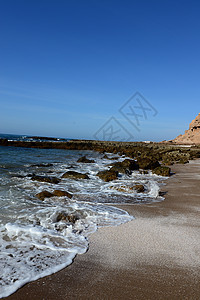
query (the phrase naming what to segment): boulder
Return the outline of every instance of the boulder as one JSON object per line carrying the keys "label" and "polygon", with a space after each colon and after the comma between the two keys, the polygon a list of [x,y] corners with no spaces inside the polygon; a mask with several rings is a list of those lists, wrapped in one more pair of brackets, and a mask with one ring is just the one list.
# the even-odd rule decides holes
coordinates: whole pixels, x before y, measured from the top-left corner
{"label": "boulder", "polygon": [[40,176],[36,175],[32,175],[31,180],[42,182],[45,182],[54,184],[58,184],[60,181],[60,179],[56,177]]}
{"label": "boulder", "polygon": [[130,175],[132,170],[138,170],[139,168],[139,167],[138,163],[133,160],[127,159],[123,160],[125,161],[113,163],[112,166],[111,170],[116,171],[120,173],[125,173]]}
{"label": "boulder", "polygon": [[79,179],[89,179],[89,176],[86,174],[81,173],[73,171],[68,171],[62,175],[62,178],[66,178]]}
{"label": "boulder", "polygon": [[76,161],[79,163],[95,163],[95,160],[91,160],[87,158],[85,157],[87,156],[84,156],[80,158]]}
{"label": "boulder", "polygon": [[166,176],[169,177],[170,175],[171,169],[168,167],[164,166],[160,166],[156,168],[151,172],[154,174],[162,176]]}
{"label": "boulder", "polygon": [[107,170],[99,171],[97,174],[97,176],[101,179],[107,182],[114,180],[116,180],[118,177],[118,172],[110,169],[111,170]]}
{"label": "boulder", "polygon": [[141,169],[148,170],[148,169],[152,170],[160,166],[160,164],[156,159],[149,157],[138,157],[137,161],[139,165],[140,170]]}

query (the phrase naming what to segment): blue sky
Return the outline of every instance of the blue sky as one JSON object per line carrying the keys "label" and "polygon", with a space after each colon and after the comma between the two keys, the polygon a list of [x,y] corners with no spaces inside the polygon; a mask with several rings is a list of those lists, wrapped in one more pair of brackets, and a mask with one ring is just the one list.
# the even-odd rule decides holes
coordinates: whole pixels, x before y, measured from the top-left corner
{"label": "blue sky", "polygon": [[[55,136],[74,138],[94,139],[97,132],[113,117],[121,127],[129,132],[132,140],[147,140],[160,141],[166,139],[171,139],[188,129],[189,124],[199,112],[200,86],[199,82],[200,78],[200,6],[199,1],[143,1],[114,1],[110,0],[104,1],[87,0],[83,1],[52,0],[6,1],[0,0],[0,107],[1,111],[0,126],[0,133]],[[154,115],[149,109],[146,116],[141,112],[139,119],[139,131],[135,129],[132,123],[120,113],[120,109],[137,91],[147,100],[145,108],[150,108],[149,104],[158,112]],[[114,130],[120,128],[114,128],[117,124],[112,124]],[[124,135],[122,129],[120,138]]]}

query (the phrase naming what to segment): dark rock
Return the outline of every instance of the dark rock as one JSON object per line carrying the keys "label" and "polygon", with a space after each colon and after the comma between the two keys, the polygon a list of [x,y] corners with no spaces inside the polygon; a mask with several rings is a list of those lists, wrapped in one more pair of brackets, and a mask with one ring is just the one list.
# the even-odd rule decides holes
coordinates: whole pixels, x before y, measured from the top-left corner
{"label": "dark rock", "polygon": [[141,184],[136,184],[134,187],[135,190],[139,193],[145,192],[143,191],[145,190],[143,185]]}
{"label": "dark rock", "polygon": [[33,175],[31,178],[31,180],[42,182],[45,182],[54,184],[58,184],[60,181],[60,179],[56,177],[52,177],[44,176]]}
{"label": "dark rock", "polygon": [[52,164],[46,163],[43,163],[39,164],[34,164],[30,166],[32,167],[51,167],[54,165]]}
{"label": "dark rock", "polygon": [[62,175],[62,178],[66,178],[79,179],[89,179],[89,176],[86,174],[81,173],[73,171],[68,171]]}
{"label": "dark rock", "polygon": [[130,175],[132,170],[138,170],[139,168],[139,167],[138,163],[133,160],[127,159],[123,160],[125,161],[113,163],[112,166],[111,170],[116,171],[120,173],[124,173]]}
{"label": "dark rock", "polygon": [[105,154],[103,157],[103,159],[109,159],[107,155]]}
{"label": "dark rock", "polygon": [[72,194],[66,191],[58,190],[54,190],[53,193],[55,196],[60,197],[66,196],[71,199],[73,196]]}
{"label": "dark rock", "polygon": [[80,158],[76,161],[79,163],[95,163],[95,161],[93,160],[89,160],[91,159],[86,158],[86,156],[84,156]]}
{"label": "dark rock", "polygon": [[44,200],[45,198],[49,198],[54,196],[54,194],[49,192],[45,190],[46,191],[39,192],[41,193],[36,194],[36,197],[40,199],[40,200]]}
{"label": "dark rock", "polygon": [[58,222],[61,221],[65,221],[70,223],[74,223],[73,224],[79,219],[77,215],[72,215],[74,214],[69,215],[65,214],[67,213],[61,212],[57,217],[56,221]]}
{"label": "dark rock", "polygon": [[171,169],[168,167],[164,166],[160,166],[156,168],[151,172],[157,175],[164,176],[170,176]]}
{"label": "dark rock", "polygon": [[138,165],[139,163],[139,168],[146,170],[150,169],[152,170],[160,166],[160,163],[156,160],[154,158],[144,157],[140,157],[137,159]]}
{"label": "dark rock", "polygon": [[105,170],[103,171],[99,171],[97,174],[98,177],[103,180],[107,182],[114,180],[116,180],[118,177],[118,172],[113,170]]}

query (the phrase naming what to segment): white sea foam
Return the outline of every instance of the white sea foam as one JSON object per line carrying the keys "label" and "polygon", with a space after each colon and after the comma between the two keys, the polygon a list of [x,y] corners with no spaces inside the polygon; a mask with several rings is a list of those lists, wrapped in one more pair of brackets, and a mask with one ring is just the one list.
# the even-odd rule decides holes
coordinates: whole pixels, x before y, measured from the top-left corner
{"label": "white sea foam", "polygon": [[[142,174],[138,171],[134,171],[130,176],[121,173],[118,180],[107,183],[96,176],[98,171],[108,169],[110,164],[116,161],[121,161],[126,158],[111,154],[107,154],[110,159],[102,159],[102,155],[90,151],[86,152],[88,158],[95,159],[95,163],[87,164],[76,162],[82,153],[75,151],[28,149],[17,153],[11,149],[10,153],[6,152],[6,158],[2,165],[2,175],[0,189],[0,266],[1,270],[0,283],[0,297],[6,297],[26,283],[56,272],[71,263],[76,254],[83,254],[88,248],[87,236],[99,227],[118,225],[130,221],[133,217],[124,211],[105,204],[112,204],[135,203],[145,201],[151,201],[159,198],[159,188],[161,181],[161,177],[150,174]],[[90,179],[86,180],[62,179],[59,184],[51,184],[43,182],[32,181],[28,174],[32,174],[61,177],[68,170],[87,173]],[[73,193],[72,200],[65,197],[47,199],[43,201],[38,200],[34,195],[44,190],[51,192],[56,189],[64,190]],[[60,213],[75,216],[77,220],[74,224],[57,218]],[[145,191],[138,194],[132,187],[136,184],[143,184]],[[53,163],[53,166],[48,167],[33,165],[42,163]]]}
{"label": "white sea foam", "polygon": [[[96,230],[97,226],[116,225],[126,222],[133,218],[125,212],[115,208],[74,201],[70,202],[69,199],[66,204],[54,206],[52,201],[44,203],[43,207],[31,208],[19,211],[19,216],[15,223],[8,223],[0,228],[0,266],[1,270],[0,287],[0,297],[5,297],[17,290],[21,286],[26,283],[56,272],[71,263],[76,254],[83,254],[87,249],[88,246],[87,235]],[[60,212],[68,214],[76,213],[79,219],[73,225],[62,220],[57,223],[56,219]]]}

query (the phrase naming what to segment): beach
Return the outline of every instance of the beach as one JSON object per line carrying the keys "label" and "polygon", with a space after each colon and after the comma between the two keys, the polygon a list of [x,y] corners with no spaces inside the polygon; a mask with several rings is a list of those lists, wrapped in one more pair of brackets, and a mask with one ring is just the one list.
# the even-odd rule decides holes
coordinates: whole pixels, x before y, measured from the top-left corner
{"label": "beach", "polygon": [[70,266],[52,275],[27,284],[6,299],[110,299],[199,299],[200,293],[200,273],[199,212],[200,208],[199,201],[200,188],[199,181],[200,160],[192,160],[189,164],[172,166],[172,170],[175,174],[168,179],[162,191],[166,192],[164,201],[147,204],[126,205],[120,206],[135,217],[133,221],[114,227],[101,228],[89,237],[89,249],[86,254],[78,255]]}

